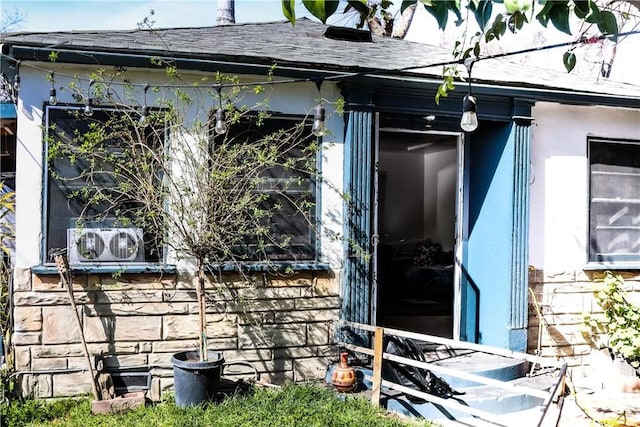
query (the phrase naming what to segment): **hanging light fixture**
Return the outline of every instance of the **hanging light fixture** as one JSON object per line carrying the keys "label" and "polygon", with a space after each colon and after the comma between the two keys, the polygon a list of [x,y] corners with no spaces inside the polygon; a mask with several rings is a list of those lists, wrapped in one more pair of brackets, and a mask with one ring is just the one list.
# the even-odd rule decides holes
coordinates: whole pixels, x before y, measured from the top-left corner
{"label": "hanging light fixture", "polygon": [[50,91],[49,101],[49,105],[55,106],[58,102],[57,97],[55,86],[54,72],[51,72],[50,75],[51,86]]}
{"label": "hanging light fixture", "polygon": [[312,128],[312,134],[317,137],[321,137],[325,135],[326,131],[325,122],[325,110],[322,104],[318,104],[314,109],[314,116]]}
{"label": "hanging light fixture", "polygon": [[[321,137],[326,134],[325,115],[325,110],[322,104],[322,99],[320,95],[320,102],[314,109],[314,115],[312,127],[311,131],[313,135],[317,137]],[[321,96],[321,88],[323,81],[322,77],[315,80],[315,82],[319,93]]]}
{"label": "hanging light fixture", "polygon": [[147,104],[147,92],[149,88],[150,87],[147,83],[144,87],[144,98],[143,105],[141,108],[139,123],[140,126],[144,128],[148,126],[149,124],[148,115],[149,117],[149,107]]}
{"label": "hanging light fixture", "polygon": [[463,112],[461,120],[460,125],[463,130],[467,132],[472,132],[477,129],[478,125],[477,112],[477,102],[476,97],[468,93],[463,99]]}
{"label": "hanging light fixture", "polygon": [[87,92],[87,95],[83,112],[85,116],[89,117],[93,115],[93,100],[91,96],[91,90],[93,83],[94,85],[95,80],[92,79],[89,84]]}
{"label": "hanging light fixture", "polygon": [[225,116],[224,111],[222,105],[222,97],[221,92],[222,86],[217,84],[216,89],[218,95],[219,103],[218,108],[216,112],[216,117],[214,130],[216,134],[223,134],[227,132],[227,128],[225,120]]}
{"label": "hanging light fixture", "polygon": [[460,123],[461,128],[466,132],[472,132],[476,130],[478,126],[477,109],[477,102],[476,97],[472,95],[471,80],[471,72],[473,64],[476,61],[472,58],[467,58],[464,64],[467,69],[468,75],[468,83],[469,87],[468,94],[463,97],[463,111]]}
{"label": "hanging light fixture", "polygon": [[20,66],[20,60],[17,60],[16,63],[16,68],[15,66],[16,72],[14,78],[13,87],[15,92],[17,93],[20,89],[21,85],[20,80],[19,70]]}

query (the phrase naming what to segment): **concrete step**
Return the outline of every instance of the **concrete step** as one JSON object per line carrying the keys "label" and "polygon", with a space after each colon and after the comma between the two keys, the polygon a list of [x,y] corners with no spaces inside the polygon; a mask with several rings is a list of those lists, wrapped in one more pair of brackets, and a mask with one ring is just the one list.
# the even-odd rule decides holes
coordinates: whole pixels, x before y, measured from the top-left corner
{"label": "concrete step", "polygon": [[[425,357],[427,361],[435,365],[450,369],[457,370],[463,373],[469,373],[485,377],[503,381],[508,381],[518,379],[526,376],[529,370],[529,364],[527,361],[491,354],[466,350],[457,350],[438,348],[425,350]],[[455,389],[481,386],[484,384],[451,375],[441,374],[437,374],[444,379]]]}
{"label": "concrete step", "polygon": [[[503,418],[506,414],[529,413],[533,416],[540,413],[544,400],[538,397],[526,395],[516,391],[510,391],[499,387],[474,385],[470,387],[456,388],[466,394],[452,397],[451,400],[472,408],[487,412]],[[412,403],[405,396],[395,395],[387,399],[387,409],[408,416],[418,416],[439,422],[446,420],[460,420],[472,418],[468,413],[427,402],[423,403]],[[552,386],[555,379],[553,375],[540,375],[535,377],[520,378],[505,382],[509,384],[528,387],[548,391]]]}

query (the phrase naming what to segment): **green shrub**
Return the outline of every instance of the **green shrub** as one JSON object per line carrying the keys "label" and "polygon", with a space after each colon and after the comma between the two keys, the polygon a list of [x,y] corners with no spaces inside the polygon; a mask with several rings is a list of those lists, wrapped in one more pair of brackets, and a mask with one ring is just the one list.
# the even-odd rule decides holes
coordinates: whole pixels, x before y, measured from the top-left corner
{"label": "green shrub", "polygon": [[607,271],[604,280],[600,283],[596,283],[594,290],[594,296],[598,304],[604,312],[593,314],[585,314],[585,323],[590,327],[592,334],[605,334],[608,341],[608,346],[618,355],[622,357],[635,368],[640,367],[640,306],[633,304],[627,300],[624,288],[624,281],[621,275],[615,275]]}

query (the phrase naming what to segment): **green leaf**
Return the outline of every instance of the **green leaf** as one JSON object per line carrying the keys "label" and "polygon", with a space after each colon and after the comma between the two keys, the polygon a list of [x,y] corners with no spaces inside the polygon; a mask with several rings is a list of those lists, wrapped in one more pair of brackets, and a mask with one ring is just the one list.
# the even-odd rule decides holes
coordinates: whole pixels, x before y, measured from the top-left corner
{"label": "green leaf", "polygon": [[612,12],[608,11],[604,11],[600,13],[601,17],[601,21],[598,25],[599,30],[604,34],[614,34],[618,33],[618,27],[617,20],[615,16]]}
{"label": "green leaf", "polygon": [[568,51],[564,53],[563,58],[563,62],[567,72],[571,72],[574,68],[576,64],[577,61],[576,56],[572,51]]}
{"label": "green leaf", "polygon": [[587,0],[574,0],[574,12],[577,17],[584,20],[589,13],[591,8],[590,5],[591,1]]}
{"label": "green leaf", "polygon": [[449,11],[448,6],[449,1],[439,1],[419,0],[424,6],[425,10],[426,10],[435,17],[438,24],[439,29],[444,30],[447,25]]}
{"label": "green leaf", "polygon": [[541,25],[546,28],[549,20],[549,14],[554,4],[552,1],[546,1],[541,11],[536,15],[536,19],[540,22]]}
{"label": "green leaf", "polygon": [[593,23],[597,24],[602,21],[601,14],[601,13],[595,1],[592,0],[588,2],[589,4],[590,11],[585,18],[585,21],[589,23]]}
{"label": "green leaf", "polygon": [[558,30],[570,35],[571,35],[571,31],[569,21],[569,15],[570,11],[569,7],[569,3],[565,2],[554,2],[553,6],[549,12],[549,17],[552,23]]}
{"label": "green leaf", "polygon": [[292,23],[292,25],[295,25],[295,0],[281,0],[282,7],[283,13],[286,19]]}
{"label": "green leaf", "polygon": [[477,7],[472,1],[469,5],[470,10],[471,9],[478,24],[481,30],[484,30],[488,24],[491,18],[492,12],[492,8],[493,2],[489,0],[481,0],[477,2]]}
{"label": "green leaf", "polygon": [[393,3],[391,0],[382,0],[381,5],[382,9],[386,10],[387,9],[394,4]]}
{"label": "green leaf", "polygon": [[370,10],[368,6],[367,0],[348,0],[347,3],[347,7],[350,7],[356,10],[360,15],[365,17],[368,16]]}
{"label": "green leaf", "polygon": [[339,0],[302,0],[304,7],[315,17],[319,19],[322,23],[326,23],[326,21],[330,16],[334,14],[337,9],[339,4]]}

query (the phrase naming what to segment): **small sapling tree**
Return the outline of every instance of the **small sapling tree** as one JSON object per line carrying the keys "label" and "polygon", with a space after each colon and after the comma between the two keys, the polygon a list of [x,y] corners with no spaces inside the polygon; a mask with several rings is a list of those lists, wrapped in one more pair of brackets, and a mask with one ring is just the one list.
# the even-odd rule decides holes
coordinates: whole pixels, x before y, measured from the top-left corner
{"label": "small sapling tree", "polygon": [[[302,116],[292,121],[277,120],[267,112],[269,96],[263,86],[243,86],[237,79],[218,75],[212,80],[160,86],[131,84],[120,71],[108,76],[103,70],[92,75],[88,93],[80,87],[85,84],[80,80],[68,88],[76,92],[77,99],[93,109],[92,114],[81,106],[66,110],[68,127],[53,124],[48,130],[48,153],[50,180],[59,186],[68,186],[69,203],[81,206],[78,226],[88,227],[106,223],[143,228],[147,260],[159,262],[169,259],[182,265],[195,264],[195,284],[199,310],[199,352],[202,362],[207,359],[206,294],[207,273],[231,269],[244,275],[246,262],[258,263],[270,270],[278,259],[298,257],[295,232],[287,223],[303,224],[313,232],[317,139],[312,136],[310,123]],[[170,76],[173,82],[181,81],[176,69],[171,69]],[[245,104],[248,97],[261,100]]]}

